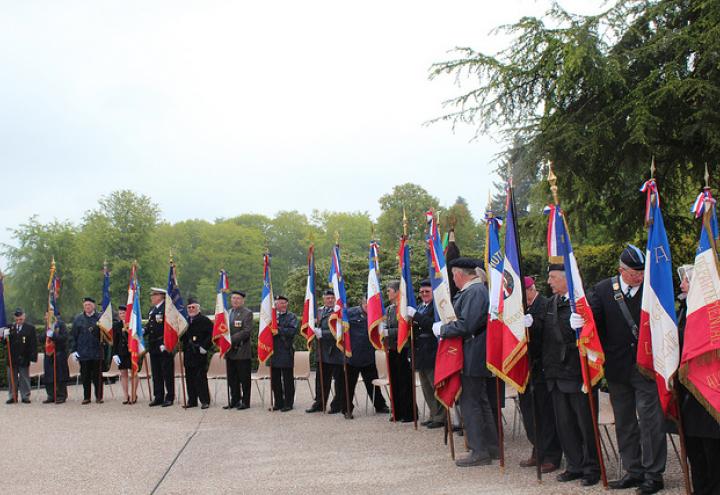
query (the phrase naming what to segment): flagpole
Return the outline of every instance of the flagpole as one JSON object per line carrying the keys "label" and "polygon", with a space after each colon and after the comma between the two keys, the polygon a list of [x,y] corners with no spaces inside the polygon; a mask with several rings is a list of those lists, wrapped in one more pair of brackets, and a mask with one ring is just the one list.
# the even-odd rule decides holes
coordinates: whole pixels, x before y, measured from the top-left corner
{"label": "flagpole", "polygon": [[[412,317],[408,316],[408,323],[410,334],[410,340],[411,384],[412,399],[413,419],[414,428],[417,432],[418,426],[416,388],[416,376],[415,355],[414,340],[413,321]],[[408,234],[407,235],[408,228],[408,224],[405,209],[403,207],[403,237],[407,242]]]}
{"label": "flagpole", "polygon": [[143,356],[143,366],[145,366],[146,370],[146,381],[148,389],[148,396],[151,402],[155,398],[152,396],[151,385],[150,380],[151,382],[151,375],[150,377],[151,372],[150,368],[148,366],[146,353],[144,353]]}
{"label": "flagpole", "polygon": [[452,416],[450,412],[450,408],[445,407],[446,411],[446,436],[449,437],[450,450],[451,454],[451,458],[454,462],[455,458],[455,450],[453,433],[453,429]]}
{"label": "flagpole", "polygon": [[183,407],[187,410],[186,388],[186,384],[184,370],[184,358],[182,349],[178,351],[180,358],[180,364],[179,362],[180,370],[182,387],[183,397]]}
{"label": "flagpole", "polygon": [[[589,371],[587,357],[583,355],[581,348],[579,334],[576,330],[576,344],[579,354],[583,377],[588,377],[588,390],[586,390],[591,416],[591,420],[593,427],[596,452],[597,453],[603,487],[607,489],[608,485],[606,469],[603,457],[595,403],[593,395],[592,385],[589,379]],[[548,180],[555,204],[558,208],[560,205],[558,197],[557,177],[552,170],[552,164],[549,168]],[[564,215],[561,216],[566,234],[568,231],[567,224]],[[571,299],[572,311],[575,312],[574,295]]]}
{"label": "flagpole", "polygon": [[[346,405],[345,419],[353,419],[353,416],[351,412],[351,399],[349,393],[348,368],[347,367],[347,343],[346,341],[349,337],[349,330],[346,330],[343,326],[343,332],[342,336],[343,342],[343,369],[345,393]],[[338,265],[340,261],[339,258],[340,249],[339,240],[339,232],[335,231],[335,236],[338,258]],[[340,319],[342,327],[342,316]],[[346,309],[343,305],[343,310],[347,310]]]}

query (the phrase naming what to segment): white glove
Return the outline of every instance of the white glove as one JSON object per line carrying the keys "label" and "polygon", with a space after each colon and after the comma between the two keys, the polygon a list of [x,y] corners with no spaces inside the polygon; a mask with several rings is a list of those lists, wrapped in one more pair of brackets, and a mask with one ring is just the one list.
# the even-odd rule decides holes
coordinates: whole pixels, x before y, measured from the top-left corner
{"label": "white glove", "polygon": [[435,322],[434,324],[433,322],[432,330],[434,335],[439,338],[440,336],[442,324],[442,322]]}
{"label": "white glove", "polygon": [[0,328],[0,338],[4,338],[3,339],[9,336],[9,329],[7,328]]}
{"label": "white glove", "polygon": [[322,337],[322,330],[319,328],[314,328],[314,332],[317,339],[323,338]]}
{"label": "white glove", "polygon": [[76,362],[79,361],[79,356],[78,352],[73,352],[71,356]]}
{"label": "white glove", "polygon": [[580,314],[572,312],[569,321],[570,322],[570,326],[574,329],[578,329],[583,328],[585,324],[585,320],[584,319]]}
{"label": "white glove", "polygon": [[48,338],[52,338],[54,332],[52,331],[54,330],[48,330],[46,331],[46,335]]}
{"label": "white glove", "polygon": [[381,329],[381,333],[382,337],[388,337],[388,329],[387,327],[383,325]]}
{"label": "white glove", "polygon": [[416,308],[409,306],[407,309],[408,316],[411,318],[412,318],[415,316],[416,312]]}
{"label": "white glove", "polygon": [[166,348],[164,345],[160,345],[160,351],[162,352],[166,352],[167,349]]}
{"label": "white glove", "polygon": [[533,323],[534,320],[531,314],[525,314],[524,317],[524,326],[527,328],[531,327]]}
{"label": "white glove", "polygon": [[207,350],[205,349],[201,346],[199,348],[199,352],[203,355],[207,354]]}
{"label": "white glove", "polygon": [[121,360],[119,356],[118,355],[114,355],[113,358],[113,360],[118,367],[121,363]]}

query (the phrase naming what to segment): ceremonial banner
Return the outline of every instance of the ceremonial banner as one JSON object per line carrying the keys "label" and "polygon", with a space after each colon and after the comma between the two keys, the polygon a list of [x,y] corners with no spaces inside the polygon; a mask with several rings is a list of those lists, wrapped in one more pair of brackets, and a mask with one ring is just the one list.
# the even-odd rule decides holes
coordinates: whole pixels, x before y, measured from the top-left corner
{"label": "ceremonial banner", "polygon": [[128,345],[131,356],[131,360],[134,374],[140,369],[140,358],[145,351],[144,342],[144,331],[142,325],[142,316],[139,297],[140,287],[137,279],[136,266],[134,263],[131,270],[130,280],[128,288],[128,297],[126,305],[126,310],[125,323],[128,330]]}
{"label": "ceremonial banner", "polygon": [[164,330],[164,344],[169,352],[173,352],[179,340],[188,328],[189,322],[189,317],[180,292],[177,280],[175,264],[171,260],[169,270],[168,281],[165,299]]}
{"label": "ceremonial banner", "polygon": [[278,330],[277,319],[275,308],[275,304],[272,290],[270,268],[270,256],[268,252],[263,257],[264,262],[263,273],[263,285],[261,297],[261,302],[259,323],[258,346],[258,359],[263,365],[272,355],[274,350],[273,341],[273,336],[277,334]]}
{"label": "ceremonial banner", "polygon": [[687,299],[687,314],[679,375],[681,381],[716,420],[720,422],[720,280],[717,250],[718,226],[715,201],[712,197],[708,187],[700,195],[693,208],[697,218],[702,216],[703,222]]}
{"label": "ceremonial banner", "polygon": [[507,190],[505,243],[504,247],[503,272],[498,298],[498,324],[488,325],[487,341],[487,368],[521,393],[525,391],[529,376],[529,362],[527,352],[527,335],[524,319],[523,295],[524,287],[520,273],[518,239],[515,221],[514,201],[512,187],[510,183]]}
{"label": "ceremonial banner", "polygon": [[310,350],[310,345],[315,336],[315,332],[316,318],[315,313],[316,309],[315,292],[315,269],[314,246],[311,245],[308,252],[308,257],[307,278],[300,332],[306,340],[307,349]]}
{"label": "ceremonial banner", "polygon": [[103,268],[103,280],[102,299],[101,314],[98,322],[98,326],[101,331],[101,337],[103,341],[109,344],[112,344],[113,338],[113,334],[112,330],[113,320],[112,307],[110,293],[110,273],[106,264]]}
{"label": "ceremonial banner", "polygon": [[331,267],[329,277],[329,283],[333,290],[335,297],[335,304],[333,312],[330,316],[328,321],[331,332],[335,338],[337,347],[348,357],[352,355],[349,331],[349,321],[347,311],[347,299],[340,261],[340,247],[336,244],[332,250]]}
{"label": "ceremonial banner", "polygon": [[216,291],[216,301],[214,318],[212,340],[219,349],[221,359],[225,354],[231,347],[231,337],[228,325],[229,317],[227,309],[227,294],[229,291],[229,282],[227,274],[223,269],[220,273]]}
{"label": "ceremonial banner", "polygon": [[[50,275],[48,285],[48,303],[46,319],[46,330],[52,330],[59,314],[59,310],[57,306],[57,298],[59,297],[60,281],[56,274],[56,265],[54,259],[51,262]],[[55,352],[55,343],[51,338],[46,336],[45,343],[45,354],[49,356],[53,355]],[[4,317],[4,301],[2,309]],[[0,326],[0,328],[5,325],[4,324]]]}
{"label": "ceremonial banner", "polygon": [[563,264],[568,286],[568,293],[572,310],[582,316],[585,322],[583,329],[575,329],[578,348],[581,355],[587,359],[588,367],[582,366],[583,374],[583,391],[586,393],[601,380],[604,374],[603,368],[605,360],[604,354],[595,323],[593,314],[586,297],[581,277],[565,222],[563,213],[559,205],[551,205],[545,208],[545,213],[549,215],[547,240],[548,248],[548,256],[550,263]]}
{"label": "ceremonial banner", "polygon": [[370,242],[369,255],[369,267],[367,289],[367,311],[368,333],[369,339],[374,348],[379,350],[383,350],[382,335],[382,331],[385,325],[385,312],[379,278],[379,269],[378,246],[377,241],[373,240]]}
{"label": "ceremonial banner", "polygon": [[408,307],[417,307],[412,283],[410,265],[410,252],[406,237],[402,235],[398,254],[399,258],[400,284],[398,299],[396,306],[396,311],[398,324],[397,351],[400,352],[408,340],[412,329],[412,322],[408,312]]}
{"label": "ceremonial banner", "polygon": [[487,341],[494,335],[502,335],[502,329],[503,325],[500,319],[500,304],[503,282],[503,270],[504,256],[500,245],[499,234],[502,223],[501,219],[495,216],[492,211],[487,211],[485,219],[486,221],[486,236],[484,264],[487,271],[489,294],[489,306],[486,341]]}

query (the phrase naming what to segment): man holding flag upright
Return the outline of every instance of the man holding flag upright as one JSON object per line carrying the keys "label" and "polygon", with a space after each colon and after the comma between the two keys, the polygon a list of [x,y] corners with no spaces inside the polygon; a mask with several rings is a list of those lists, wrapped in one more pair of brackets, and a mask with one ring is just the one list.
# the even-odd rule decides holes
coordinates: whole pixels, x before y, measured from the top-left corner
{"label": "man holding flag upright", "polygon": [[171,258],[169,271],[167,289],[165,294],[163,335],[165,348],[171,353],[175,350],[177,343],[187,329],[189,324],[189,316],[181,295],[178,284],[175,264]]}
{"label": "man holding flag upright", "polygon": [[215,341],[219,344],[226,345],[223,339],[230,338],[230,346],[224,354],[226,362],[230,399],[226,409],[236,408],[242,410],[249,408],[251,399],[251,381],[252,365],[251,336],[254,324],[252,311],[245,307],[245,292],[238,290],[230,292],[230,308],[225,315],[224,297],[230,287],[225,273],[225,281],[221,280],[218,285],[218,297],[216,307],[215,321],[216,329],[221,319],[226,319],[229,333],[224,333],[219,330],[217,335],[226,335]]}
{"label": "man holding flag upright", "polygon": [[274,337],[278,332],[277,317],[275,310],[275,303],[272,290],[270,270],[270,257],[269,253],[265,253],[263,260],[263,284],[261,298],[260,319],[258,339],[258,358],[260,365],[265,365],[266,361],[272,356],[274,348]]}
{"label": "man holding flag upright", "polygon": [[45,354],[43,365],[44,371],[43,380],[46,389],[47,397],[43,403],[64,403],[67,398],[67,381],[69,374],[67,359],[68,332],[65,324],[60,318],[60,313],[57,303],[59,295],[60,281],[56,274],[54,259],[51,264],[51,269],[48,287],[48,307],[46,315],[46,331]]}
{"label": "man holding flag upright", "polygon": [[[346,419],[352,419],[352,410],[350,402],[349,386],[347,372],[347,359],[352,356],[351,341],[349,331],[348,304],[341,264],[340,249],[337,232],[336,235],[336,243],[332,250],[331,267],[329,277],[329,282],[335,297],[335,304],[333,310],[328,319],[329,328],[335,338],[337,347],[343,355],[341,372],[344,385],[342,397],[344,401],[339,405]],[[336,395],[338,388],[343,389],[343,384],[336,383]]]}

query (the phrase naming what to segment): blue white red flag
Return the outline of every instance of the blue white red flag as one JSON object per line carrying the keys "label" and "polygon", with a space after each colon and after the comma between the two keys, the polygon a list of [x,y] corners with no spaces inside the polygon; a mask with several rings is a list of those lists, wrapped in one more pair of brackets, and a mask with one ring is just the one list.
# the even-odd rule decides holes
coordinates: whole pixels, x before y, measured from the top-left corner
{"label": "blue white red flag", "polygon": [[189,324],[189,316],[185,305],[182,298],[177,280],[176,268],[174,262],[170,261],[167,289],[165,299],[164,332],[164,344],[168,352],[172,352],[175,348],[179,339],[180,339],[187,329]]}
{"label": "blue white red flag", "polygon": [[397,351],[400,352],[408,340],[412,329],[412,323],[411,318],[408,312],[409,307],[417,308],[417,306],[412,282],[410,266],[410,250],[405,236],[402,235],[398,254],[399,260],[400,284],[396,311],[398,323]]}
{"label": "blue white red flag", "polygon": [[374,348],[379,350],[383,350],[382,331],[385,325],[385,312],[379,278],[379,261],[378,244],[375,240],[371,240],[369,251],[368,265],[367,302],[367,310],[368,332],[369,339]]}
{"label": "blue white red flag", "polygon": [[139,294],[140,292],[140,286],[137,279],[136,265],[133,263],[128,289],[128,297],[126,305],[126,317],[125,324],[128,330],[128,344],[133,370],[136,374],[140,367],[140,359],[145,351],[144,342],[144,332],[142,324],[142,317]]}
{"label": "blue white red flag", "polygon": [[527,335],[524,319],[525,310],[523,304],[523,296],[524,286],[519,263],[519,241],[516,228],[512,184],[508,184],[506,207],[506,223],[503,266],[503,273],[498,298],[498,324],[489,325],[487,335],[487,368],[521,393],[525,390],[529,376],[529,364],[527,352]]}
{"label": "blue white red flag", "polygon": [[332,248],[331,267],[329,277],[329,282],[334,292],[335,298],[335,304],[334,309],[328,320],[330,330],[335,338],[337,347],[349,358],[352,354],[349,330],[349,322],[347,310],[347,299],[340,259],[340,248],[337,244]]}
{"label": "blue white red flag", "polygon": [[641,191],[646,193],[648,210],[645,217],[649,228],[645,262],[642,304],[637,351],[637,364],[640,370],[656,379],[661,406],[666,415],[677,417],[677,411],[672,392],[672,378],[678,368],[680,359],[678,329],[675,308],[671,254],[661,211],[657,184],[653,178],[643,184]]}
{"label": "blue white red flag", "polygon": [[429,260],[429,277],[433,292],[433,301],[437,318],[444,324],[457,320],[453,307],[450,289],[449,276],[443,246],[442,246],[436,222],[432,210],[425,213],[428,228],[426,240],[427,242],[427,253]]}
{"label": "blue white red flag", "polygon": [[229,316],[227,308],[227,295],[229,291],[229,280],[226,272],[221,269],[218,282],[216,289],[216,301],[212,335],[213,341],[218,348],[220,353],[221,359],[232,346],[230,332],[228,324],[229,320]]}
{"label": "blue white red flag", "polygon": [[703,223],[687,298],[687,314],[679,373],[680,379],[685,386],[716,420],[720,422],[720,275],[717,251],[718,225],[715,202],[707,186],[698,199],[701,203],[700,207],[693,207],[693,212],[703,217]]}
{"label": "blue white red flag", "polygon": [[487,272],[489,292],[489,311],[488,316],[487,335],[496,334],[502,331],[502,323],[500,320],[499,307],[502,288],[504,256],[501,247],[499,237],[499,232],[502,225],[502,220],[498,217],[494,215],[493,211],[488,210],[485,217],[486,223],[486,236],[484,264]]}
{"label": "blue white red flag", "polygon": [[308,350],[313,339],[315,339],[315,331],[316,319],[315,312],[316,308],[315,295],[315,269],[314,246],[310,245],[308,253],[307,280],[306,285],[306,289],[303,308],[300,333],[304,336]]}
{"label": "blue white red flag", "polygon": [[271,357],[274,351],[273,336],[277,334],[278,330],[277,319],[271,281],[270,262],[270,254],[266,253],[263,259],[263,285],[261,297],[261,302],[259,323],[258,346],[258,360],[263,364]]}
{"label": "blue white red flag", "polygon": [[593,314],[586,297],[582,280],[572,246],[562,210],[559,205],[551,205],[545,208],[545,213],[549,215],[547,242],[548,246],[548,256],[550,263],[563,264],[568,286],[568,294],[572,311],[581,315],[585,322],[583,329],[575,329],[578,348],[582,359],[586,359],[588,366],[581,366],[583,377],[583,391],[586,393],[601,380],[604,374],[604,367],[605,358]]}
{"label": "blue white red flag", "polygon": [[112,328],[113,320],[112,307],[110,293],[110,273],[106,264],[103,268],[103,281],[101,314],[98,322],[98,326],[101,331],[101,338],[107,343],[112,344],[113,336]]}

